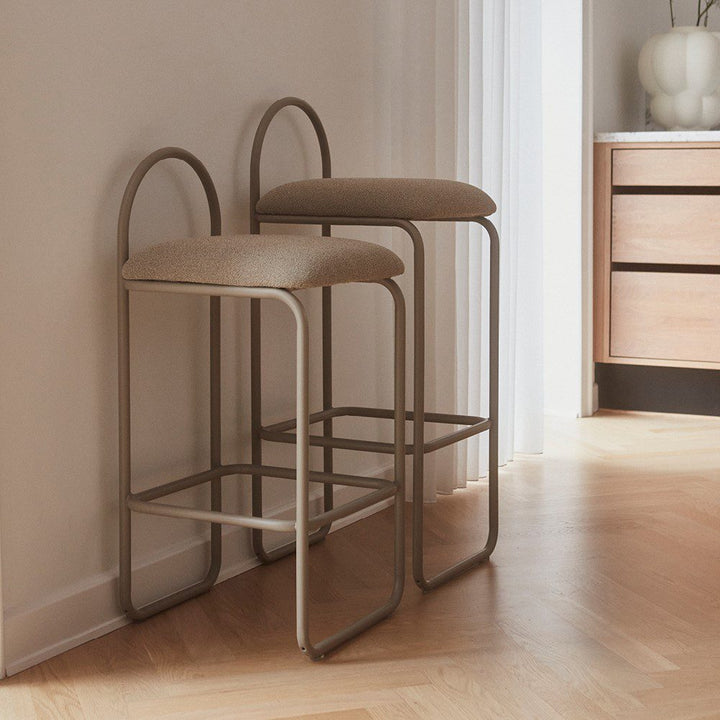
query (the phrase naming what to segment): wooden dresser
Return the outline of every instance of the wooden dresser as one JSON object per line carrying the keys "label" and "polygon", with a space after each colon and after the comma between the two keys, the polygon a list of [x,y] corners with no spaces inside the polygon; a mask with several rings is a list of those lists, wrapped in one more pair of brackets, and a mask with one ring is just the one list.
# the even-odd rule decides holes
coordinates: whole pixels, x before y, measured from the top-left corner
{"label": "wooden dresser", "polygon": [[600,136],[594,147],[594,358],[596,362],[692,368],[720,369],[720,132],[679,134],[702,139],[694,141],[646,142],[637,139],[674,137],[676,133],[631,133]]}

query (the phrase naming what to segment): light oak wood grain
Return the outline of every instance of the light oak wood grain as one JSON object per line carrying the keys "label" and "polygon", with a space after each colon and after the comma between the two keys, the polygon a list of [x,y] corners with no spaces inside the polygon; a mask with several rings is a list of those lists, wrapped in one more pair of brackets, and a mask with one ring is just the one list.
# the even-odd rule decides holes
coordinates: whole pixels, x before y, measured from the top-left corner
{"label": "light oak wood grain", "polygon": [[[142,623],[128,626],[0,683],[0,717],[4,720],[74,719],[191,720],[243,718],[301,720],[494,720],[544,718],[551,720],[701,720],[718,716],[720,699],[720,418],[605,412],[586,419],[549,418],[545,430],[547,449],[543,456],[520,455],[501,471],[501,535],[492,562],[425,596],[410,583],[397,614],[321,662],[310,663],[294,649],[292,558],[218,584],[210,593]],[[333,585],[315,596],[313,610],[320,610],[319,633],[383,595],[387,579],[377,569],[392,567],[387,545],[392,532],[392,514],[388,510],[335,533],[311,551],[314,585]],[[429,564],[467,552],[481,541],[485,530],[476,513],[486,500],[482,481],[427,507]],[[374,563],[353,563],[359,556],[372,557]]]}
{"label": "light oak wood grain", "polygon": [[720,275],[617,271],[612,273],[611,288],[611,354],[616,356],[642,358],[665,359],[711,363],[720,357]]}
{"label": "light oak wood grain", "polygon": [[[667,143],[595,143],[594,233],[594,358],[596,362],[636,365],[711,369],[720,369],[720,354],[708,354],[703,332],[690,339],[687,334],[690,327],[707,327],[692,307],[681,310],[688,316],[677,318],[677,308],[672,308],[669,324],[676,327],[679,321],[685,334],[674,343],[681,353],[672,356],[673,340],[661,336],[653,346],[647,326],[641,327],[631,309],[618,306],[619,296],[612,287],[612,263],[647,264],[671,264],[681,274],[683,265],[719,265],[720,259],[720,198],[703,187],[720,187],[720,143]],[[697,189],[694,194],[651,194],[651,186]],[[655,323],[660,306],[654,309],[648,306],[643,308]],[[703,295],[700,316],[706,311],[713,298]],[[636,187],[641,194],[622,194],[621,186]],[[714,303],[720,307],[720,292],[715,292]],[[621,320],[621,327],[613,328],[613,317]],[[666,297],[661,305],[667,308],[671,304]],[[633,338],[629,333],[631,326],[636,334]],[[643,293],[630,293],[638,299]],[[705,290],[709,283],[702,281]],[[682,295],[674,299],[680,303]]]}
{"label": "light oak wood grain", "polygon": [[693,265],[697,264],[720,265],[720,195],[614,195],[612,203],[612,261],[631,263],[660,263]]}
{"label": "light oak wood grain", "polygon": [[611,263],[611,218],[612,196],[611,192],[612,160],[612,144],[596,143],[594,147],[594,204],[593,208],[594,240],[593,262],[594,300],[593,324],[594,358],[596,362],[606,362],[610,356],[609,339],[610,315],[610,299],[609,295]]}
{"label": "light oak wood grain", "polygon": [[334,712],[296,716],[285,719],[288,720],[373,720],[373,716],[368,710],[362,709],[355,710]]}
{"label": "light oak wood grain", "polygon": [[613,154],[613,169],[612,182],[616,186],[720,186],[720,147],[700,148],[677,147],[673,148],[655,148],[649,147],[634,149],[614,149]]}

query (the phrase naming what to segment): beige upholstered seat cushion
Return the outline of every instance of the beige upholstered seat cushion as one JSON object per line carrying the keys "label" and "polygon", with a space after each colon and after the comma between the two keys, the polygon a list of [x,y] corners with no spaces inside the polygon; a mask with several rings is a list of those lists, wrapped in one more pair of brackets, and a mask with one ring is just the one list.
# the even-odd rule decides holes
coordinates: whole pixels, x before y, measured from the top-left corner
{"label": "beige upholstered seat cushion", "polygon": [[351,239],[315,237],[302,235],[235,235],[182,239],[161,243],[132,255],[123,267],[123,278],[130,280],[148,280],[253,287],[265,287],[295,289],[326,286],[344,283],[382,280],[402,274],[405,268],[399,257],[389,250],[376,244]]}
{"label": "beige upholstered seat cushion", "polygon": [[412,220],[437,220],[466,219],[490,215],[496,211],[496,205],[490,197],[477,187],[457,181],[436,179],[386,178],[320,178],[289,183],[278,186],[261,197],[256,206],[257,213],[268,215],[280,215],[393,218]]}

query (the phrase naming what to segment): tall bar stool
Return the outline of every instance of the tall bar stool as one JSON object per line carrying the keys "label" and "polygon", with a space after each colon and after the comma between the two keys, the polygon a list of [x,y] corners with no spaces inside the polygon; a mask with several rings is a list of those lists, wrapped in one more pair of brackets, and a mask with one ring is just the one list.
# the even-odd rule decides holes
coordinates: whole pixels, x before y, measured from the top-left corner
{"label": "tall bar stool", "polygon": [[[496,546],[498,531],[498,348],[499,240],[496,229],[487,216],[495,212],[496,205],[487,194],[472,185],[448,180],[393,178],[332,178],[328,138],[318,115],[306,101],[290,96],[272,103],[261,120],[254,138],[250,175],[250,204],[251,232],[259,232],[261,222],[322,225],[323,235],[328,236],[333,225],[381,226],[401,228],[413,243],[414,361],[413,410],[406,415],[413,423],[413,443],[406,446],[406,453],[413,455],[413,573],[415,581],[423,590],[430,590],[488,559]],[[489,363],[489,418],[426,411],[424,402],[425,318],[424,248],[422,236],[413,221],[476,222],[486,229],[490,244]],[[489,528],[486,542],[483,548],[430,578],[425,575],[423,556],[423,501],[424,455],[481,433],[489,432]],[[263,143],[269,125],[279,111],[288,106],[298,107],[306,114],[315,129],[322,159],[322,178],[292,182],[279,186],[260,196],[260,162]],[[386,453],[393,452],[392,444],[333,437],[332,418],[342,416],[391,418],[392,410],[361,407],[333,407],[331,388],[331,289],[323,290],[323,412],[312,414],[310,423],[323,422],[323,435],[310,435],[310,444],[325,447],[326,470],[332,467],[332,449],[337,448]],[[294,434],[287,432],[292,424],[283,423],[262,427],[255,416],[253,427],[253,462],[260,462],[260,441],[294,442]],[[461,426],[439,438],[425,441],[425,422]],[[271,560],[262,544],[262,530],[255,532],[255,548],[260,559]],[[259,337],[260,316],[252,312],[253,339]],[[255,482],[256,499],[254,506],[261,516],[261,502]],[[254,343],[255,372],[259,373],[258,348]],[[293,547],[289,544],[281,552],[289,552]]]}
{"label": "tall bar stool", "polygon": [[[118,228],[118,295],[120,482],[120,600],[123,609],[131,619],[143,619],[210,589],[217,577],[221,562],[221,523],[293,534],[296,539],[296,613],[297,641],[302,651],[314,659],[320,657],[392,613],[400,601],[404,585],[404,421],[405,310],[402,293],[391,278],[404,272],[402,261],[395,254],[376,245],[355,240],[288,235],[245,235],[221,236],[220,212],[216,191],[207,171],[197,158],[181,148],[163,148],[144,158],[131,177],[122,200]],[[309,355],[308,322],[303,306],[292,290],[352,282],[379,283],[391,293],[394,310],[394,476],[392,480],[309,470]],[[180,293],[210,297],[210,452],[209,469],[135,493],[131,488],[130,337],[130,292]],[[239,463],[221,463],[220,297],[251,297],[253,304],[268,299],[279,301],[291,311],[296,327],[296,468]],[[391,593],[382,605],[332,635],[316,643],[310,641],[308,603],[309,574],[308,555],[311,534],[337,520],[381,502],[394,497],[394,578]],[[132,600],[131,516],[133,512],[210,522],[211,532],[209,569],[203,579],[164,598],[137,607]],[[129,256],[129,224],[133,202],[141,181],[152,166],[166,158],[180,159],[191,166],[200,178],[208,200],[211,220],[211,236],[166,241]],[[287,521],[222,511],[221,479],[226,476],[260,476],[295,479],[296,517]],[[309,482],[365,488],[370,492],[341,506],[309,516]],[[189,508],[159,500],[180,491],[206,483],[210,484],[210,509]]]}

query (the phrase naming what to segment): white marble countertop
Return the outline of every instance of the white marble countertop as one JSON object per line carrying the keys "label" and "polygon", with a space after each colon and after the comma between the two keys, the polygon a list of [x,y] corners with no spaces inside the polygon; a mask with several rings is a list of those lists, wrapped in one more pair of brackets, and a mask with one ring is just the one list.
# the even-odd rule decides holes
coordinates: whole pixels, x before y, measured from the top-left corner
{"label": "white marble countertop", "polygon": [[653,131],[597,133],[594,137],[595,142],[611,142],[615,143],[628,142],[698,142],[709,141],[716,142],[720,141],[720,130],[712,130],[710,131]]}

